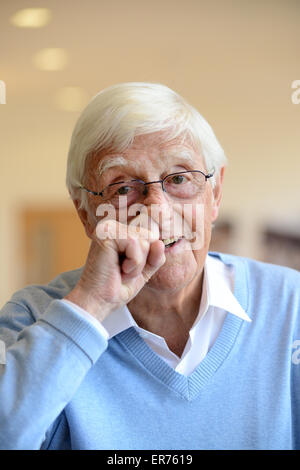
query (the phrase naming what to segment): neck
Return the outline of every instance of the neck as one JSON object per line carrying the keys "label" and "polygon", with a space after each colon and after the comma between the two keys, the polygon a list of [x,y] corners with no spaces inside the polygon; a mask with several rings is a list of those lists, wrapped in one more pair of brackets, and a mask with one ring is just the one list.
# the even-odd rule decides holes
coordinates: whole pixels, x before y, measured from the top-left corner
{"label": "neck", "polygon": [[166,291],[146,285],[134,299],[127,305],[137,324],[142,328],[165,338],[170,348],[179,355],[183,350],[189,335],[189,332],[198,314],[202,292],[203,270],[191,280],[191,282],[179,290],[168,290]]}

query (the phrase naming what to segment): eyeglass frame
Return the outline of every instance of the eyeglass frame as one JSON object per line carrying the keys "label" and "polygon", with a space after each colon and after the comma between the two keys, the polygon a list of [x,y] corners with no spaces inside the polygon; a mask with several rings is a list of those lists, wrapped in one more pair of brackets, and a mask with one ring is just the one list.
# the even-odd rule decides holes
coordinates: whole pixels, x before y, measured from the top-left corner
{"label": "eyeglass frame", "polygon": [[142,180],[138,179],[122,181],[116,182],[108,185],[100,191],[98,192],[93,191],[88,189],[81,185],[79,188],[88,192],[96,196],[99,196],[103,197],[103,192],[108,188],[118,184],[136,182],[142,183],[145,187],[151,184],[157,183],[161,183],[162,190],[168,194],[168,193],[164,186],[164,181],[171,176],[187,173],[201,173],[205,178],[205,182],[210,178],[214,176],[215,170],[214,168],[211,173],[205,174],[203,171],[199,170],[188,170],[172,173],[168,175],[167,175],[161,180],[154,181],[150,182],[145,182]]}

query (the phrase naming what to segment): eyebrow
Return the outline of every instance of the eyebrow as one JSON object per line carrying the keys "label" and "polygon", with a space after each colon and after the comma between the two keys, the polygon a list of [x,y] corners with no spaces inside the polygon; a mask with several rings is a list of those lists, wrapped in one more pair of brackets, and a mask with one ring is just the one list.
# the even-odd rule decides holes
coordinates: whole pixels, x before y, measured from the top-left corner
{"label": "eyebrow", "polygon": [[121,156],[115,156],[113,157],[107,157],[103,159],[99,162],[98,169],[99,174],[100,176],[107,170],[114,167],[123,166],[128,166],[128,160]]}
{"label": "eyebrow", "polygon": [[[99,162],[98,169],[99,176],[103,175],[104,172],[108,169],[121,166],[122,167],[129,167],[129,161],[122,156],[115,156],[113,157],[105,157]],[[187,150],[180,150],[176,151],[167,151],[163,157],[167,160],[170,158],[177,158],[184,161],[189,164],[194,165],[195,161],[191,153]],[[135,163],[130,162],[130,167],[138,167]]]}

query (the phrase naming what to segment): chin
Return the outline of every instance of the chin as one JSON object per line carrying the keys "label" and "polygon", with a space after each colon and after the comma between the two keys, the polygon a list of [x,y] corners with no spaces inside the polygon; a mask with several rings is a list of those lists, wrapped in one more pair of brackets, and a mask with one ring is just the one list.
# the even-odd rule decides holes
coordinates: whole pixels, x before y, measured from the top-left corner
{"label": "chin", "polygon": [[147,285],[150,289],[162,291],[177,291],[181,289],[190,283],[195,277],[198,271],[196,265],[193,270],[191,264],[173,264],[169,265],[166,262],[151,278],[148,282]]}

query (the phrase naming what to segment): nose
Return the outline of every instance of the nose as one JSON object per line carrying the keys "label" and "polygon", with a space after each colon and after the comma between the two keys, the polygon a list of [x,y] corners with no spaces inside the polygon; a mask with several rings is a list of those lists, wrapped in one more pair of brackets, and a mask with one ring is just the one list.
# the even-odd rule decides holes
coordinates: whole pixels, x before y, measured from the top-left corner
{"label": "nose", "polygon": [[145,187],[144,193],[146,192],[143,202],[144,205],[147,209],[148,216],[157,224],[160,232],[161,238],[170,238],[172,235],[173,206],[167,194],[164,190],[161,182],[159,181],[150,184]]}
{"label": "nose", "polygon": [[144,201],[143,201],[145,205],[158,204],[169,202],[168,197],[167,199],[167,194],[164,189],[161,181],[154,181],[150,183],[146,183],[145,186],[143,193],[144,199]]}

